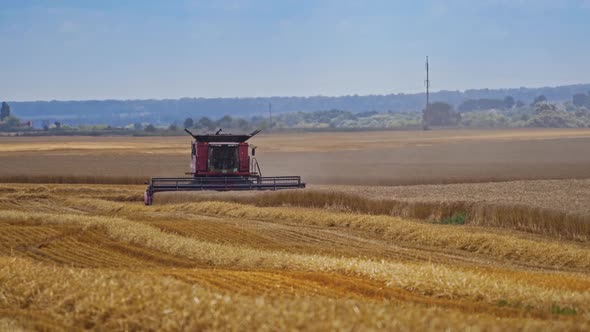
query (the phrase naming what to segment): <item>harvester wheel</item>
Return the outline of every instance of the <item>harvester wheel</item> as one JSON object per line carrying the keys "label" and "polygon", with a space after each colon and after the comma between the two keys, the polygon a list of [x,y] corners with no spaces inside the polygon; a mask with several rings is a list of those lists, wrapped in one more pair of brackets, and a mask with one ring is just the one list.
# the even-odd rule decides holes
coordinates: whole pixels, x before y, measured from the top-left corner
{"label": "harvester wheel", "polygon": [[144,193],[144,204],[147,206],[152,205],[153,195],[151,192],[147,191],[145,192]]}

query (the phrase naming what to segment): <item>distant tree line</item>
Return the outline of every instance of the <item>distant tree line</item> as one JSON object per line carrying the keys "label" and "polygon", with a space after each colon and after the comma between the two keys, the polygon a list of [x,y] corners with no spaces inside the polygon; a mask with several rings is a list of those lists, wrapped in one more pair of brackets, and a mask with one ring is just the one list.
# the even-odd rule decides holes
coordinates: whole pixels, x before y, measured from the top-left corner
{"label": "distant tree line", "polygon": [[6,102],[2,102],[2,104],[0,110],[0,121],[3,121],[11,115],[10,111],[10,107]]}
{"label": "distant tree line", "polygon": [[2,102],[0,109],[0,131],[16,131],[29,130],[29,123],[21,123],[21,120],[13,115],[11,112],[11,107],[6,102]]}
{"label": "distant tree line", "polygon": [[[44,120],[39,134],[88,134],[105,135],[114,134],[151,135],[181,135],[183,127],[202,132],[213,132],[221,127],[226,132],[248,132],[255,129],[285,130],[290,129],[313,130],[368,129],[413,129],[437,127],[460,127],[479,128],[502,127],[590,127],[590,92],[573,94],[564,102],[550,102],[544,94],[533,97],[528,104],[509,95],[498,98],[474,98],[465,100],[455,109],[453,104],[442,101],[433,102],[421,112],[410,111],[406,112],[388,111],[382,112],[374,110],[362,112],[356,112],[349,110],[333,109],[309,112],[298,111],[274,114],[272,122],[265,116],[239,117],[227,114],[218,118],[206,116],[192,116],[166,123],[142,121],[128,123],[118,126],[107,124],[82,124],[76,125],[58,120]],[[14,116],[11,106],[4,102],[0,105],[0,131],[9,132],[30,132],[35,130]]]}
{"label": "distant tree line", "polygon": [[[336,109],[349,111],[353,113],[376,112],[380,113],[393,112],[413,112],[420,113],[424,107],[425,93],[407,94],[399,93],[382,95],[369,95],[290,97],[230,98],[189,98],[158,100],[108,100],[62,101],[10,102],[11,110],[24,119],[32,120],[38,126],[43,120],[52,123],[58,121],[65,125],[75,126],[80,124],[89,125],[107,125],[120,127],[136,123],[150,123],[156,126],[167,126],[175,121],[177,126],[182,126],[182,121],[188,117],[197,120],[204,116],[214,120],[224,115],[240,118],[245,118],[265,114],[271,102],[275,114],[299,112],[312,112]],[[518,108],[518,103],[530,105],[538,95],[543,95],[551,102],[564,102],[571,99],[572,95],[589,91],[590,83],[555,87],[503,89],[475,89],[463,91],[440,91],[431,93],[432,100],[448,103],[460,112],[487,109],[491,100],[495,109],[501,105],[505,109],[511,108],[501,103],[506,96],[513,96]],[[462,107],[460,105],[468,100],[481,100],[477,102],[471,102]]]}
{"label": "distant tree line", "polygon": [[194,119],[189,117],[184,120],[183,127],[188,129],[192,128],[194,129],[213,130],[219,128],[232,128],[246,130],[251,129],[253,123],[241,118],[233,117],[229,115],[226,115],[221,118],[217,120],[213,120],[208,117],[202,117],[198,119]]}
{"label": "distant tree line", "polygon": [[431,126],[454,126],[458,124],[461,120],[461,114],[454,111],[452,105],[442,102],[435,102],[430,104],[423,112],[423,119],[424,129],[427,129]]}
{"label": "distant tree line", "polygon": [[580,107],[583,107],[590,108],[590,91],[586,94],[582,93],[578,93],[573,95],[572,100],[573,105]]}
{"label": "distant tree line", "polygon": [[[549,107],[549,111],[556,112],[547,105],[555,106],[547,102],[547,98],[543,95],[539,95],[533,99],[532,103],[528,107],[523,101],[517,101],[511,96],[494,99],[489,98],[469,99],[460,104],[456,112],[451,105],[447,103],[438,101],[431,104],[423,111],[422,122],[424,129],[428,129],[432,126],[460,126],[495,127],[518,126],[565,126],[566,121],[561,122],[553,119],[548,122],[547,112],[543,113]],[[590,101],[590,94],[583,97],[576,96],[578,103],[585,103]],[[545,115],[545,119],[540,119],[537,115],[541,113]],[[556,116],[559,117],[564,115],[562,113]]]}
{"label": "distant tree line", "polygon": [[[468,112],[484,110],[495,109],[510,109],[516,106],[518,104],[512,96],[507,96],[502,99],[493,99],[487,98],[473,99],[469,99],[465,101],[458,106],[458,111],[463,112]],[[519,100],[518,105],[523,107],[524,103]]]}
{"label": "distant tree line", "polygon": [[414,112],[378,112],[374,111],[358,113],[334,109],[325,111],[309,112],[295,112],[279,114],[273,117],[272,124],[269,118],[256,116],[245,119],[226,115],[219,119],[213,120],[208,117],[194,118],[186,118],[181,125],[172,124],[166,128],[150,125],[143,127],[136,125],[136,129],[141,128],[149,132],[181,130],[183,128],[192,129],[203,132],[213,132],[223,127],[224,131],[247,132],[256,129],[276,129],[280,130],[287,129],[308,129],[313,130],[378,128],[385,129],[419,129],[421,121],[419,114]]}

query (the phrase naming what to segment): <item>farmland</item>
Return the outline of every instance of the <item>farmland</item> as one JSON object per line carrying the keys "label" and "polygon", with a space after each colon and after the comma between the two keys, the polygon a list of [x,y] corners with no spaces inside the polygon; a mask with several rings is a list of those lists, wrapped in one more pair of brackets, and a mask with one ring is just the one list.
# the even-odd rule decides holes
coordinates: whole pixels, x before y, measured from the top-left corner
{"label": "farmland", "polygon": [[188,139],[183,137],[149,138],[1,138],[0,143],[0,279],[0,330],[52,330],[75,329],[125,330],[283,330],[288,329],[335,330],[430,330],[474,328],[480,330],[590,330],[590,171],[590,130],[532,130],[528,131],[396,132],[279,134],[257,137],[258,158],[268,175],[299,174],[311,183],[308,189],[266,193],[208,193],[158,194],[153,207],[142,206],[143,180],[150,175],[180,175],[188,169]]}
{"label": "farmland", "polygon": [[[300,174],[309,182],[316,184],[397,185],[504,181],[509,180],[590,178],[590,129],[546,129],[548,130],[438,131],[313,133],[262,135],[251,140],[260,148],[257,155],[264,175]],[[90,181],[89,177],[116,177],[120,183],[125,177],[130,182],[142,183],[151,176],[178,176],[189,170],[189,135],[176,137],[53,137],[42,138],[22,137],[9,137],[0,139],[0,177],[24,181],[31,177],[40,177],[48,181],[53,177],[78,176]]]}

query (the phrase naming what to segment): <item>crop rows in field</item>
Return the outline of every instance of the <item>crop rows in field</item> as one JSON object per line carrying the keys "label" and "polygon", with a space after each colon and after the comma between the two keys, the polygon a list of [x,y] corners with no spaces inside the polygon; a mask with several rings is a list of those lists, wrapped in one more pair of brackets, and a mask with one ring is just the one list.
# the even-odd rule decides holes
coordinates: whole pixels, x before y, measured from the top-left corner
{"label": "crop rows in field", "polygon": [[382,215],[391,215],[439,222],[458,214],[466,215],[465,222],[476,225],[500,227],[563,238],[586,241],[590,236],[590,193],[587,189],[590,185],[590,180],[547,180],[543,181],[522,181],[495,183],[412,186],[383,187],[314,185],[305,190],[298,190],[274,193],[251,193],[239,195],[234,193],[160,193],[156,202],[167,204],[214,200],[266,206],[293,206],[323,208],[340,211]]}
{"label": "crop rows in field", "polygon": [[103,230],[83,230],[77,227],[19,226],[5,226],[0,224],[0,254],[31,258],[35,260],[62,265],[82,267],[115,268],[125,268],[159,266],[193,267],[195,264],[189,261],[157,251],[127,243],[118,242],[110,240]]}
{"label": "crop rows in field", "polygon": [[[120,200],[116,197],[132,195],[134,188],[122,186],[96,186],[85,192],[83,185],[45,185],[37,189],[32,185],[0,185],[0,325],[45,329],[102,327],[110,330],[177,329],[269,329],[278,328],[338,329],[343,326],[355,326],[361,329],[434,329],[477,327],[483,330],[504,329],[556,330],[588,328],[590,293],[590,250],[586,242],[562,240],[551,237],[499,231],[493,228],[435,224],[389,216],[311,207],[264,207],[261,202],[219,202],[169,203],[145,207],[139,202]],[[268,196],[251,196],[262,200]]]}

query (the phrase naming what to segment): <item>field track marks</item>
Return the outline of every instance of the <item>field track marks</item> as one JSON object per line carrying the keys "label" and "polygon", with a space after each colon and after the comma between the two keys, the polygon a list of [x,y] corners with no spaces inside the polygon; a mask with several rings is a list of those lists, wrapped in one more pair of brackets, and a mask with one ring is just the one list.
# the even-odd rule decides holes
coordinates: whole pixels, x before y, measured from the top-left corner
{"label": "field track marks", "polygon": [[8,250],[28,245],[32,243],[41,243],[49,238],[61,235],[63,230],[58,230],[51,227],[39,226],[19,226],[7,225],[0,222],[0,253],[4,253]]}
{"label": "field track marks", "polygon": [[338,299],[353,298],[364,301],[379,301],[388,300],[403,303],[412,303],[420,305],[441,307],[454,309],[469,313],[492,313],[499,317],[521,317],[550,318],[549,314],[545,312],[526,310],[522,308],[514,308],[502,307],[491,304],[463,299],[451,299],[421,295],[402,289],[388,286],[383,282],[359,277],[328,273],[315,272],[281,271],[263,270],[257,271],[247,270],[208,269],[186,270],[182,269],[171,272],[159,270],[155,273],[173,277],[185,282],[234,294],[239,294],[251,296],[276,296],[299,297],[319,296]]}
{"label": "field track marks", "polygon": [[386,240],[370,231],[340,227],[305,225],[265,220],[204,215],[193,215],[191,218],[161,220],[147,223],[164,231],[204,241],[251,247],[256,249],[275,250],[296,253],[326,255],[336,257],[359,257],[369,259],[383,259],[391,261],[412,262],[427,262],[453,265],[468,268],[483,266],[525,271],[532,269],[542,271],[565,270],[573,272],[588,272],[577,269],[565,269],[519,261],[513,261],[461,250],[421,245],[399,241]]}
{"label": "field track marks", "polygon": [[276,250],[295,253],[327,255],[337,257],[363,257],[373,259],[384,259],[409,262],[414,261],[441,261],[434,255],[424,255],[378,239],[368,239],[358,235],[355,231],[342,229],[338,230],[302,225],[292,225],[276,224],[263,221],[243,219],[243,220],[206,217],[202,219],[188,220],[172,220],[148,223],[164,231],[203,241],[221,243],[275,251]]}
{"label": "field track marks", "polygon": [[[590,288],[590,280],[587,276],[574,273],[560,273],[531,269],[521,265],[516,267],[491,259],[484,260],[477,256],[469,257],[465,253],[461,255],[436,248],[403,248],[379,239],[371,238],[371,234],[346,229],[277,224],[252,220],[241,220],[214,218],[208,218],[204,220],[184,220],[151,224],[158,227],[182,230],[183,235],[200,240],[242,245],[269,250],[279,250],[287,252],[320,254],[341,257],[339,256],[363,257],[367,259],[385,259],[394,261],[425,262],[439,263],[459,268],[466,271],[484,273],[493,278],[509,279],[516,282],[525,282],[542,287],[575,291],[584,291]],[[261,246],[260,237],[265,239]],[[248,234],[255,234],[251,239]],[[350,248],[345,245],[351,243]]]}
{"label": "field track marks", "polygon": [[80,214],[85,214],[84,208],[74,205],[69,205],[61,198],[57,196],[50,196],[52,194],[44,193],[42,194],[15,194],[3,195],[0,199],[0,208],[4,210],[12,210],[25,212],[36,211],[34,212],[57,213]]}
{"label": "field track marks", "polygon": [[51,226],[6,226],[0,227],[0,254],[14,254],[31,258],[36,260],[80,267],[125,268],[138,268],[167,266],[188,268],[198,266],[193,261],[129,243],[111,240],[108,235],[100,230],[88,230],[82,231],[79,227]]}

